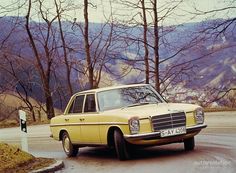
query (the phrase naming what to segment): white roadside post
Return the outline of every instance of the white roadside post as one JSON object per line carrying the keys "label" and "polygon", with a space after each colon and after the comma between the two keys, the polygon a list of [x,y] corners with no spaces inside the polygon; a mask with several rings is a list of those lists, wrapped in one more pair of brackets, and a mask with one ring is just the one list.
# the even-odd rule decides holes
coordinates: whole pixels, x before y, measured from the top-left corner
{"label": "white roadside post", "polygon": [[24,151],[28,152],[28,146],[27,131],[27,126],[26,121],[27,123],[26,118],[26,112],[25,112],[21,110],[19,110],[20,125],[21,131],[21,149]]}

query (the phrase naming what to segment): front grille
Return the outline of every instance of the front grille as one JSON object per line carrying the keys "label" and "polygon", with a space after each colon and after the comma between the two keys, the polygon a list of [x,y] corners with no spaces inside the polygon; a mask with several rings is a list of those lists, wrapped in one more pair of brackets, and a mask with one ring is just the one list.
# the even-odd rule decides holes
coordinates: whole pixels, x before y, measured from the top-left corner
{"label": "front grille", "polygon": [[152,124],[154,132],[161,130],[166,129],[179,127],[186,126],[186,117],[184,112],[180,112],[178,113],[167,114],[155,116],[154,115],[151,119]]}

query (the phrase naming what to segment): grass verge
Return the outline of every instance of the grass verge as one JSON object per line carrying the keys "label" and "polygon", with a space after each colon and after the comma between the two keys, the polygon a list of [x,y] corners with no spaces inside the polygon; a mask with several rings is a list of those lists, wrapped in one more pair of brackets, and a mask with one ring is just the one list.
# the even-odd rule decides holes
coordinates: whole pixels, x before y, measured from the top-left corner
{"label": "grass verge", "polygon": [[[18,127],[20,126],[19,122],[18,122],[15,120],[8,119],[6,120],[0,121],[0,129],[3,128]],[[27,121],[27,126],[32,125],[36,125],[49,124],[50,122],[50,120],[45,120],[43,121],[37,121],[35,122],[31,121]]]}
{"label": "grass verge", "polygon": [[221,107],[217,107],[211,108],[209,107],[205,107],[204,110],[206,112],[219,112],[232,111],[236,111],[236,108]]}
{"label": "grass verge", "polygon": [[0,143],[0,172],[4,172],[11,173],[15,172],[24,173],[28,172],[42,168],[46,167],[56,162],[55,159],[43,158],[37,158],[32,155],[28,153],[23,151],[17,147],[9,145],[4,143]]}

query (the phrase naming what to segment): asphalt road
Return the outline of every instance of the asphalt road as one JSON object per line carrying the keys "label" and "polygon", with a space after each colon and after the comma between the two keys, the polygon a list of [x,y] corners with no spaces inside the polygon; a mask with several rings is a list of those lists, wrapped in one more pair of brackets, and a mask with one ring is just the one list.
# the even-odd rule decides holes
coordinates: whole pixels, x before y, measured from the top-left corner
{"label": "asphalt road", "polygon": [[[215,172],[223,173],[236,173],[236,112],[222,112],[220,113],[208,113],[206,116],[206,123],[208,124],[208,128],[204,130],[198,135],[196,137],[196,147],[194,151],[186,152],[184,150],[183,144],[172,144],[163,146],[141,149],[136,152],[133,159],[128,161],[120,161],[116,159],[115,153],[105,148],[88,148],[88,147],[80,149],[79,155],[75,158],[67,158],[64,153],[60,142],[55,141],[49,137],[50,133],[49,126],[47,125],[32,126],[28,128],[28,135],[27,133],[29,148],[29,152],[38,157],[51,157],[64,160],[65,168],[59,172],[84,172],[88,173],[92,172],[101,173],[107,172],[116,173],[133,173],[131,172],[140,173],[145,172],[149,173],[166,172],[198,172],[217,173]],[[19,128],[8,128],[6,129],[0,129],[0,141],[20,146],[21,142],[21,134]]]}

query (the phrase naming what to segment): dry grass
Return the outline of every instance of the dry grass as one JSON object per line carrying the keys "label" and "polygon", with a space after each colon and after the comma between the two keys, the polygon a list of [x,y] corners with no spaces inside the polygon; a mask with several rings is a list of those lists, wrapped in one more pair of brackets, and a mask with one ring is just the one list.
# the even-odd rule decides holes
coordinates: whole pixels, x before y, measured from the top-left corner
{"label": "dry grass", "polygon": [[[7,94],[1,94],[0,97],[0,109],[1,107],[0,114],[0,128],[11,127],[19,126],[19,122],[18,111],[20,108],[26,107],[26,104],[20,99],[15,96],[14,93],[9,93]],[[48,121],[46,114],[42,109],[40,111],[39,106],[40,108],[39,103],[35,99],[31,98],[29,100],[35,108],[35,112],[36,122],[34,122],[31,114],[29,111],[22,109],[27,112],[27,123],[28,125],[41,124],[45,124],[49,123],[49,119]],[[61,110],[57,109],[55,109],[55,114],[60,114],[62,113]],[[1,119],[5,119],[3,120],[1,122]],[[4,117],[6,118],[1,118]]]}
{"label": "dry grass", "polygon": [[54,159],[42,158],[36,158],[30,154],[23,151],[17,147],[8,145],[9,144],[1,143],[0,144],[0,172],[10,172],[8,173],[15,172],[27,172],[45,167],[46,167],[54,163],[55,163],[55,160]]}
{"label": "dry grass", "polygon": [[207,108],[204,108],[204,111],[207,112],[218,112],[231,111],[236,111],[236,108],[221,107],[214,108],[205,107]]}
{"label": "dry grass", "polygon": [[22,151],[17,147],[11,146],[7,144],[1,143],[0,144],[0,172],[4,172],[4,170],[11,169],[12,169],[25,163],[35,159],[34,156],[31,155],[27,153]]}
{"label": "dry grass", "polygon": [[[8,93],[6,94],[1,94],[0,97],[1,102],[5,104],[3,105],[9,106],[13,106],[14,104],[14,107],[19,107],[24,106],[22,107],[26,106],[24,102],[20,99],[17,97],[16,97],[14,93]],[[29,98],[29,100],[32,104],[36,106],[37,105],[38,105],[37,101],[35,99],[31,98]]]}

